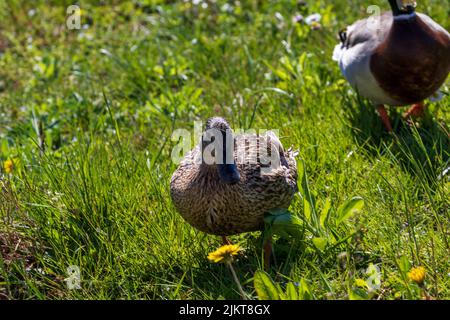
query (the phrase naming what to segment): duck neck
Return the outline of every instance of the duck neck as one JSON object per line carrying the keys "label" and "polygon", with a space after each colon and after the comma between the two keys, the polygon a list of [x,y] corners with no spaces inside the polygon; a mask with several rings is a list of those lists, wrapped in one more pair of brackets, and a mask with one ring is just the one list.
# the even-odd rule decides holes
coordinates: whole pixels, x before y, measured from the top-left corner
{"label": "duck neck", "polygon": [[[230,184],[234,184],[238,182],[240,178],[239,172],[234,157],[234,138],[230,132],[221,132],[222,143],[215,144],[215,140],[208,143],[203,142],[203,160],[202,166],[204,171],[210,174],[214,172],[218,174],[219,178],[223,183]],[[214,151],[214,156],[209,157],[212,151]],[[216,157],[216,155],[221,155],[221,157]],[[207,158],[210,161],[206,161]]]}
{"label": "duck neck", "polygon": [[394,17],[401,17],[401,18],[415,15],[415,7],[412,3],[408,3],[405,7],[406,8],[400,8],[398,2],[398,0],[389,0],[389,3],[391,7],[392,13]]}
{"label": "duck neck", "polygon": [[398,6],[397,0],[389,0],[389,2],[392,12],[394,16],[397,16],[401,14],[400,8]]}

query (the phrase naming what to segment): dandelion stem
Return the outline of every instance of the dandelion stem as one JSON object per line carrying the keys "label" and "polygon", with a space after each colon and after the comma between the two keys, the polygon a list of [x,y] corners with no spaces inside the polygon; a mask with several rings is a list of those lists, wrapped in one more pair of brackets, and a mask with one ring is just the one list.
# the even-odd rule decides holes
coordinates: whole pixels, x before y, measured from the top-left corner
{"label": "dandelion stem", "polygon": [[235,282],[238,287],[238,289],[243,300],[248,300],[247,296],[244,291],[242,287],[234,269],[231,262],[227,262],[226,264],[227,264],[232,274],[233,278]]}

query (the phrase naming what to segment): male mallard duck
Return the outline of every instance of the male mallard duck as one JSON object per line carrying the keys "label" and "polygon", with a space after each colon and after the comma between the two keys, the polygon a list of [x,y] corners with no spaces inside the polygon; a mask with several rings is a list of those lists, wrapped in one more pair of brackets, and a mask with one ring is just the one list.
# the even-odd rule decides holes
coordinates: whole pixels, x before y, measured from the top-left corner
{"label": "male mallard duck", "polygon": [[397,106],[413,105],[404,116],[421,115],[424,107],[423,100],[434,94],[445,81],[450,71],[450,34],[442,27],[425,14],[415,12],[415,2],[407,0],[389,0],[392,11],[383,13],[379,18],[379,23],[374,26],[374,20],[365,19],[358,21],[339,34],[342,43],[335,47],[333,59],[338,61],[343,75],[356,90],[363,96],[376,103],[378,111],[387,130],[392,130],[384,105]]}
{"label": "male mallard duck", "polygon": [[[295,154],[291,150],[285,151],[281,143],[273,132],[269,131],[262,135],[243,134],[234,136],[227,121],[219,117],[209,118],[206,124],[206,129],[199,144],[186,155],[173,175],[170,184],[171,197],[176,208],[185,220],[194,227],[206,233],[222,236],[225,242],[228,242],[226,236],[247,232],[262,230],[264,226],[264,215],[272,210],[288,208],[297,190],[297,172]],[[270,259],[270,239],[265,245],[265,260]],[[269,163],[269,158],[276,161]],[[214,139],[210,139],[215,132]],[[222,143],[216,144],[220,139]]]}

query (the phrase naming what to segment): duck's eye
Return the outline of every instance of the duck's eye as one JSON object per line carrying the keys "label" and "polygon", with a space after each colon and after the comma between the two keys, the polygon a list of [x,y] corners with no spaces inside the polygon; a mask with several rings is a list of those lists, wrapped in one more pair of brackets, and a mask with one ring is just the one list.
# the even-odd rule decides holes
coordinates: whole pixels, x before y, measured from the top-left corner
{"label": "duck's eye", "polygon": [[417,4],[416,1],[412,0],[400,0],[401,4],[400,5],[401,9],[406,10],[411,9],[415,9]]}
{"label": "duck's eye", "polygon": [[346,29],[343,29],[339,31],[339,37],[342,43],[345,43],[347,39],[347,36]]}

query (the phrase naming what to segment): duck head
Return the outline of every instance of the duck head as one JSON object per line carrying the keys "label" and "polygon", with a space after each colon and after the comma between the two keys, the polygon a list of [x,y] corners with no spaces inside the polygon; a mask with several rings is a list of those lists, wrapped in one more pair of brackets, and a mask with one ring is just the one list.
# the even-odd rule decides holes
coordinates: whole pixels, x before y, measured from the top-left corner
{"label": "duck head", "polygon": [[218,117],[214,117],[207,120],[205,131],[202,136],[202,163],[209,168],[213,168],[216,167],[221,181],[226,184],[236,184],[241,178],[234,159],[234,139],[231,128],[225,119]]}
{"label": "duck head", "polygon": [[416,2],[412,0],[389,0],[390,5],[394,16],[404,15],[408,15],[413,13],[415,12]]}

